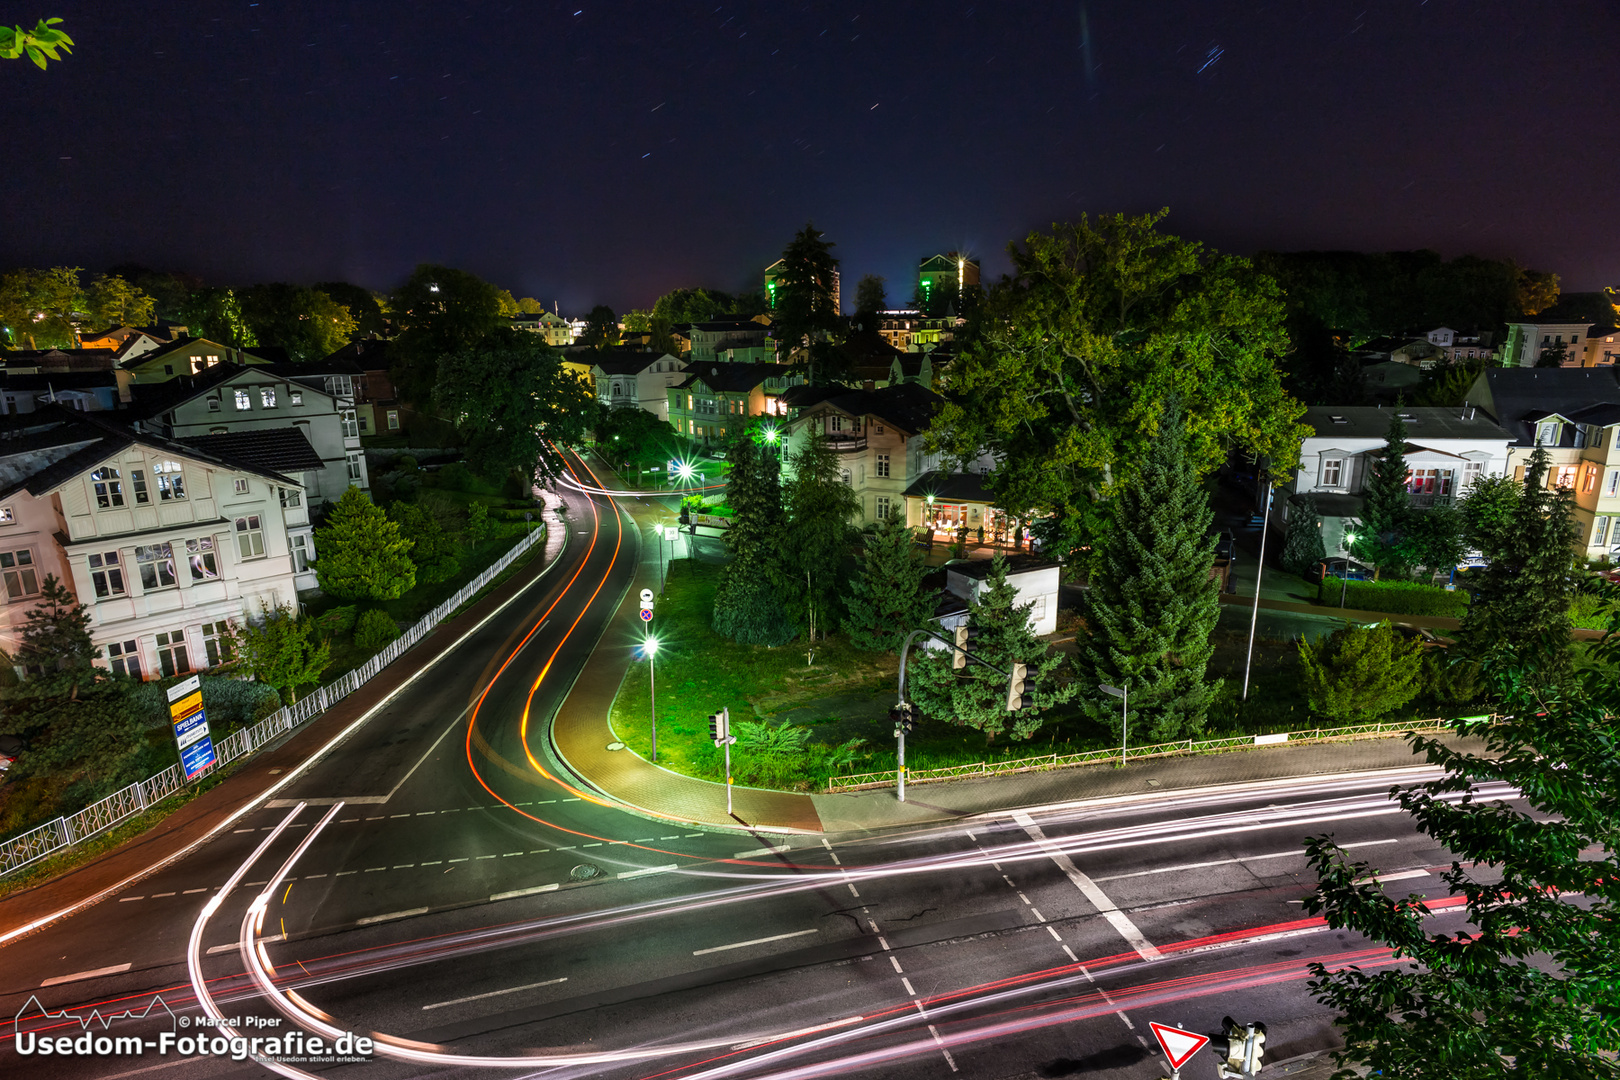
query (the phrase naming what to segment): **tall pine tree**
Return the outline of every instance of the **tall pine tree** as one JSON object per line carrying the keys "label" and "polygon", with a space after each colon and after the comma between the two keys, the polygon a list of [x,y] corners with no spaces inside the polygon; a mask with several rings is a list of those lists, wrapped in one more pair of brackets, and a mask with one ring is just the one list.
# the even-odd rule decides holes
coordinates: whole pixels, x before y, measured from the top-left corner
{"label": "tall pine tree", "polygon": [[805,444],[788,460],[793,474],[783,490],[787,521],[780,538],[783,555],[782,589],[795,616],[806,626],[812,642],[832,629],[838,613],[838,598],[842,590],[842,565],[852,544],[854,531],[848,522],[860,505],[849,485],[842,480],[839,459],[822,435],[813,428],[808,429]]}
{"label": "tall pine tree", "polygon": [[1371,466],[1371,475],[1367,478],[1362,517],[1355,528],[1351,554],[1375,567],[1375,578],[1387,571],[1403,577],[1408,568],[1402,553],[1402,542],[1412,511],[1407,487],[1406,428],[1398,407],[1392,411],[1384,451]]}
{"label": "tall pine tree", "polygon": [[1284,568],[1297,576],[1307,577],[1326,556],[1322,535],[1322,523],[1313,494],[1306,493],[1291,500],[1285,542],[1281,559]]}
{"label": "tall pine tree", "polygon": [[1115,728],[1121,726],[1119,704],[1096,689],[1101,685],[1125,686],[1129,693],[1132,730],[1138,740],[1167,741],[1202,731],[1212,689],[1205,672],[1214,648],[1210,637],[1218,618],[1218,584],[1210,574],[1217,539],[1208,533],[1213,515],[1199,477],[1189,457],[1180,403],[1172,398],[1160,416],[1157,437],[1149,442],[1139,478],[1123,487],[1116,501],[1113,526],[1098,548],[1091,570],[1087,604],[1088,635],[1079,643],[1079,665],[1089,692],[1082,699],[1082,708],[1092,719]]}
{"label": "tall pine tree", "polygon": [[326,523],[314,533],[318,559],[314,563],[321,589],[342,599],[395,599],[414,586],[417,572],[410,558],[412,542],[402,536],[401,529],[357,487],[349,487],[331,509]]}
{"label": "tall pine tree", "polygon": [[782,571],[779,549],[782,513],[779,468],[775,455],[761,449],[756,432],[749,431],[732,446],[728,455],[730,465],[726,499],[732,513],[725,541],[733,557],[723,571],[714,602],[712,626],[720,634],[744,644],[775,646],[791,641],[796,632],[778,589]]}
{"label": "tall pine tree", "polygon": [[837,280],[838,261],[831,253],[832,243],[809,222],[783,251],[769,295],[780,360],[803,367],[812,385],[823,385],[840,375],[837,353],[829,341],[841,328],[843,322],[832,297]]}
{"label": "tall pine tree", "polygon": [[936,596],[921,587],[928,569],[914,547],[914,537],[901,516],[895,515],[881,522],[863,537],[864,554],[860,574],[851,582],[849,595],[845,601],[848,614],[847,632],[851,643],[860,649],[874,651],[898,651],[906,635],[926,624],[936,605]]}

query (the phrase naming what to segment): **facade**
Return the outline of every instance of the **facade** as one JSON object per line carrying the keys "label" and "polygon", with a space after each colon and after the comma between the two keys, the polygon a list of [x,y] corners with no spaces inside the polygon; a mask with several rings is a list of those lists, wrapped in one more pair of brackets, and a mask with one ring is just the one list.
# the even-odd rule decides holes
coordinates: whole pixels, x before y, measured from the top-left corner
{"label": "facade", "polygon": [[147,384],[164,382],[177,377],[197,374],[222,363],[248,365],[269,363],[264,357],[202,338],[183,338],[124,359],[117,365],[131,374],[134,382]]}
{"label": "facade", "polygon": [[618,349],[599,353],[590,373],[597,399],[603,406],[611,408],[632,407],[643,409],[661,420],[669,420],[670,390],[685,380],[684,365],[674,357],[666,353]]}
{"label": "facade", "polygon": [[913,335],[919,325],[925,320],[923,312],[913,309],[891,309],[878,312],[878,322],[877,331],[889,345],[902,352],[913,351]]}
{"label": "facade", "polygon": [[575,336],[572,323],[555,313],[542,312],[538,313],[524,313],[511,317],[512,328],[540,334],[547,344],[554,347],[561,347],[574,344]]}
{"label": "facade", "polygon": [[1563,486],[1573,490],[1580,533],[1579,548],[1589,559],[1610,555],[1620,543],[1614,532],[1620,517],[1620,373],[1610,366],[1584,369],[1491,368],[1482,373],[1470,389],[1469,400],[1494,418],[1509,435],[1508,474],[1522,480],[1535,446],[1545,447],[1551,458],[1548,486]]}
{"label": "facade", "polygon": [[[1285,521],[1294,495],[1313,494],[1323,521],[1323,544],[1330,556],[1342,557],[1348,554],[1344,538],[1362,515],[1366,482],[1385,447],[1391,413],[1381,407],[1310,407],[1303,418],[1314,432],[1303,441],[1299,470],[1274,500],[1273,513]],[[1480,409],[1466,408],[1412,407],[1400,410],[1407,427],[1408,492],[1414,507],[1452,505],[1481,477],[1505,474],[1511,435]]]}
{"label": "facade", "polygon": [[302,490],[296,480],[258,467],[213,456],[182,444],[86,419],[70,420],[53,428],[0,444],[0,570],[5,594],[0,642],[10,653],[20,641],[22,616],[38,597],[46,575],[56,575],[91,612],[91,638],[101,651],[100,665],[146,680],[212,667],[224,658],[220,638],[227,622],[257,617],[264,608],[297,602],[289,530],[307,528],[307,506],[285,494]]}
{"label": "facade", "polygon": [[690,361],[694,364],[727,359],[719,355],[725,349],[760,349],[762,357],[774,350],[768,340],[768,323],[738,318],[689,324]]}
{"label": "facade", "polygon": [[[365,338],[353,342],[329,355],[313,367],[302,365],[277,371],[303,381],[306,374],[321,373],[320,390],[326,391],[328,378],[348,377],[360,436],[399,434],[404,431],[406,418],[411,410],[399,400],[391,381],[390,370],[393,361],[390,341],[376,338]],[[332,389],[342,390],[342,382],[334,382]]]}
{"label": "facade", "polygon": [[1536,367],[1543,349],[1562,345],[1566,350],[1564,367],[1594,366],[1617,351],[1612,342],[1603,342],[1607,347],[1590,348],[1591,342],[1615,335],[1614,327],[1620,322],[1611,293],[1574,293],[1563,295],[1553,307],[1517,322],[1508,323],[1500,361],[1506,367]]}
{"label": "facade", "polygon": [[16,373],[9,366],[0,377],[0,415],[25,415],[49,405],[58,405],[82,412],[113,411],[130,400],[130,376],[124,371],[83,371]]}
{"label": "facade", "polygon": [[[1017,603],[1030,605],[1029,617],[1035,635],[1055,634],[1059,599],[1061,567],[1058,562],[1031,555],[1013,555],[1008,558],[1007,582],[1017,591]],[[947,563],[946,590],[965,601],[979,598],[984,591],[991,566],[990,561],[981,559]]]}
{"label": "facade", "polygon": [[754,416],[785,416],[787,411],[782,399],[785,392],[802,384],[804,377],[786,365],[713,363],[703,366],[694,363],[687,366],[684,378],[667,391],[668,405],[666,417],[679,434],[708,443],[725,441],[739,434]]}

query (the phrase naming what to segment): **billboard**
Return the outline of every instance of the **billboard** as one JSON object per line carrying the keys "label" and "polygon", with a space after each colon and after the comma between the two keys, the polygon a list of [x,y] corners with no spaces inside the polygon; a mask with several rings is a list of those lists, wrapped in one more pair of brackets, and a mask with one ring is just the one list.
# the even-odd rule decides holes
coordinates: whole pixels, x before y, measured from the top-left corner
{"label": "billboard", "polygon": [[185,779],[191,781],[216,764],[217,757],[206,719],[198,675],[193,675],[168,689],[167,694],[171,715],[171,720]]}

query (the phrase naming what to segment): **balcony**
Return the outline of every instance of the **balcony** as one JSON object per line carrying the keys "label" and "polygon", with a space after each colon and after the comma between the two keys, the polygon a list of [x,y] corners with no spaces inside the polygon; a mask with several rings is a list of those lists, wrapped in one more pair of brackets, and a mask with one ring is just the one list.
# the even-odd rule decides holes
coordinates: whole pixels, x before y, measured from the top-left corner
{"label": "balcony", "polygon": [[1414,508],[1421,509],[1426,509],[1438,507],[1448,507],[1454,504],[1454,496],[1449,494],[1440,494],[1411,492],[1409,496],[1409,505]]}
{"label": "balcony", "polygon": [[835,453],[844,454],[863,452],[867,449],[867,439],[863,436],[831,434],[827,436],[827,444]]}

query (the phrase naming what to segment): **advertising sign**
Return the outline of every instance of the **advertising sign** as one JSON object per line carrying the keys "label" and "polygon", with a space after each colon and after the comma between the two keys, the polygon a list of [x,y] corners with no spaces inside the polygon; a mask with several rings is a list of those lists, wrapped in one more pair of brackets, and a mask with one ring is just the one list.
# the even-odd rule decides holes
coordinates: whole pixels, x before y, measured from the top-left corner
{"label": "advertising sign", "polygon": [[186,781],[192,781],[217,763],[217,757],[206,719],[198,676],[194,675],[172,687],[167,692],[174,735],[179,751],[182,768]]}

